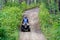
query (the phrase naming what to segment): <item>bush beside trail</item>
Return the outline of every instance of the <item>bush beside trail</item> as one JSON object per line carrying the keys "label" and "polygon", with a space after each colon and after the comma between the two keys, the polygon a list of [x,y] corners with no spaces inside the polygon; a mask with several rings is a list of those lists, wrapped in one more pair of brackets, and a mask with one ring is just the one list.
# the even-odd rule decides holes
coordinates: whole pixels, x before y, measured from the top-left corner
{"label": "bush beside trail", "polygon": [[56,14],[49,14],[49,12],[44,3],[41,3],[40,8],[39,16],[40,22],[40,26],[41,30],[44,34],[46,36],[47,40],[60,40],[60,15],[59,17],[60,14],[54,15]]}
{"label": "bush beside trail", "polygon": [[18,35],[19,30],[18,27],[20,25],[22,18],[22,10],[18,7],[5,7],[4,9],[0,10],[0,40],[17,40],[18,38],[19,33]]}

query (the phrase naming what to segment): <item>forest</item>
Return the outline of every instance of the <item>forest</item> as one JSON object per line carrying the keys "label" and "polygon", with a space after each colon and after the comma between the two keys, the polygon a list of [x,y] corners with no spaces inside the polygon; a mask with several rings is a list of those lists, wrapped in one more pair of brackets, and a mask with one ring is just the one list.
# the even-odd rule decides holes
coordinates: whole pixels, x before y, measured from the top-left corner
{"label": "forest", "polygon": [[23,16],[22,16],[24,11],[38,7],[39,8],[39,12],[38,16],[39,18],[40,28],[42,32],[45,36],[47,39],[48,40],[60,40],[60,0],[0,0],[0,40],[19,40],[19,30],[20,26]]}

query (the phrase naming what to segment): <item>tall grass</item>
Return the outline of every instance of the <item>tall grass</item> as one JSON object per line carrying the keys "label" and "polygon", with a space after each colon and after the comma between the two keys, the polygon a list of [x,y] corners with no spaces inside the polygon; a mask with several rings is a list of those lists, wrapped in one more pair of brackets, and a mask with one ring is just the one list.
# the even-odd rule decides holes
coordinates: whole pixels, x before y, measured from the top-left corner
{"label": "tall grass", "polygon": [[18,34],[19,36],[18,31],[19,33],[18,29],[19,31],[18,26],[18,24],[19,26],[22,18],[22,10],[20,8],[16,7],[6,7],[0,11],[0,40],[18,40]]}
{"label": "tall grass", "polygon": [[40,26],[42,27],[40,27],[45,36],[46,36],[47,40],[60,40],[60,15],[59,17],[60,14],[54,15],[56,14],[49,14],[49,12],[44,3],[41,3],[40,8],[39,16],[40,22]]}

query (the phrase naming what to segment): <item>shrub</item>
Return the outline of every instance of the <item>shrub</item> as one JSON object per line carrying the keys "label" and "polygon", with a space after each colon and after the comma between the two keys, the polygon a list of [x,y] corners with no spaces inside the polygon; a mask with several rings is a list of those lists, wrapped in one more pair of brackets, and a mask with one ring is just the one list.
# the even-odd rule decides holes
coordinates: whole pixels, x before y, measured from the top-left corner
{"label": "shrub", "polygon": [[[19,28],[18,30],[18,24],[19,26],[22,18],[22,10],[20,8],[16,7],[5,7],[2,11],[1,9],[0,18],[0,25],[1,23],[0,28],[0,36],[1,34],[0,39],[2,40],[18,40],[18,37],[19,33],[18,35],[19,30],[18,32]],[[4,38],[5,39],[3,39],[3,38]]]}
{"label": "shrub", "polygon": [[60,40],[60,30],[59,32],[60,28],[59,25],[60,27],[60,15],[59,17],[60,14],[55,15],[53,14],[49,14],[48,10],[43,2],[42,4],[41,2],[40,9],[39,17],[40,19],[40,26],[42,27],[40,27],[42,31],[45,35],[47,39],[48,40]]}

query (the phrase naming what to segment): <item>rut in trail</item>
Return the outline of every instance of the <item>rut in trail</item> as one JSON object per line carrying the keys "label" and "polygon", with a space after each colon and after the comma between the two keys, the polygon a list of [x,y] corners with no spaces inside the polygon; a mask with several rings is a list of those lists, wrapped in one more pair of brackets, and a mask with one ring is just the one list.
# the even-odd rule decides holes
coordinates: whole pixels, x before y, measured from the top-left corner
{"label": "rut in trail", "polygon": [[41,33],[39,25],[39,20],[38,16],[39,8],[33,8],[35,9],[28,10],[24,12],[24,15],[28,17],[31,30],[31,32],[21,32],[20,30],[20,36],[19,40],[46,40],[45,36]]}

